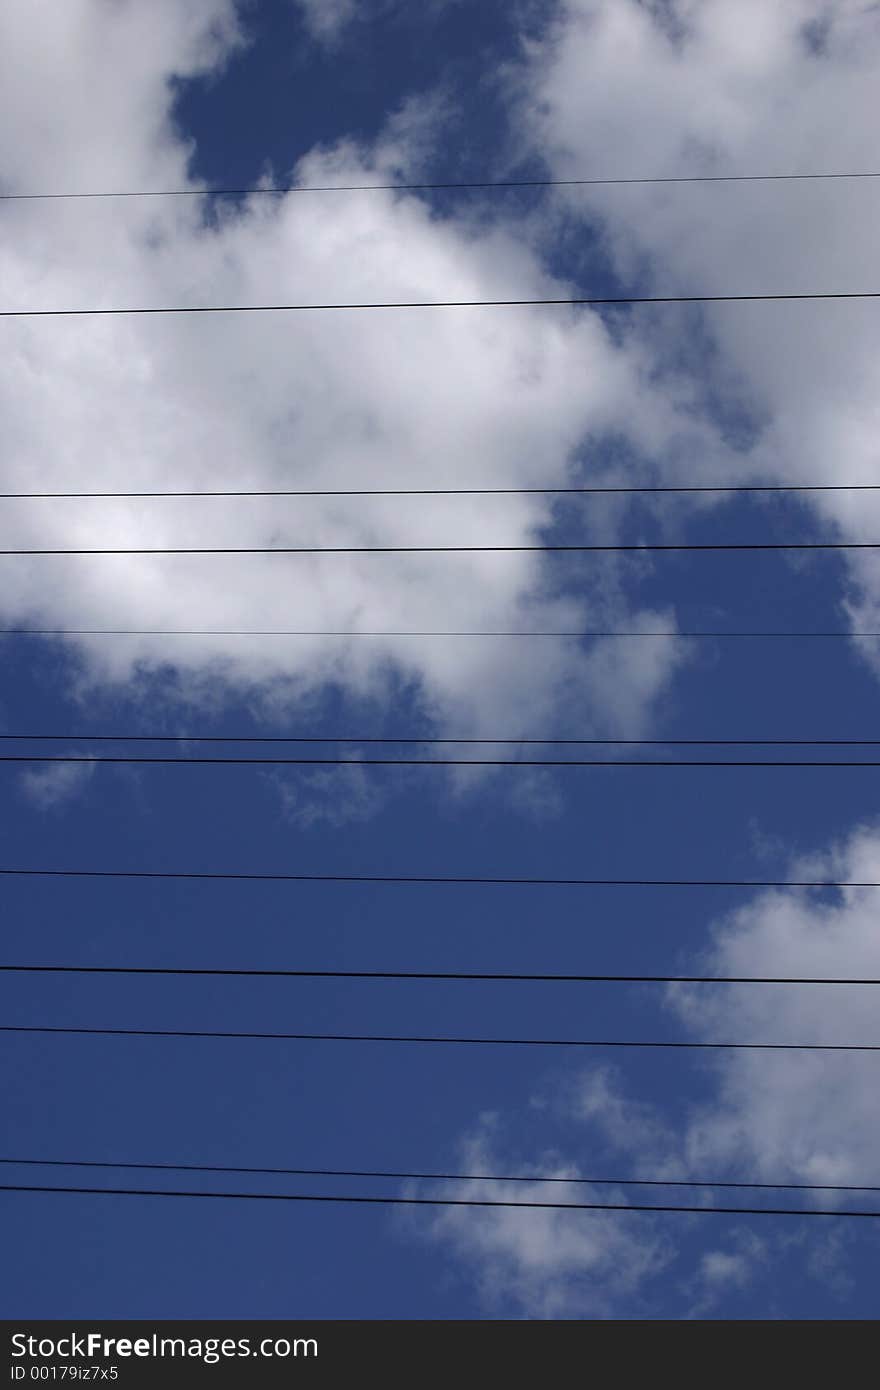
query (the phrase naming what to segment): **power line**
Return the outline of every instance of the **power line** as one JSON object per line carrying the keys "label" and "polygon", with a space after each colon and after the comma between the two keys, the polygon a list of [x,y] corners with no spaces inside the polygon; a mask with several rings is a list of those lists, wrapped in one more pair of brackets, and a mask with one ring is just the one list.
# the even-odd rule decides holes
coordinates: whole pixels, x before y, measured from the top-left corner
{"label": "power line", "polygon": [[558,631],[488,631],[430,630],[421,631],[369,630],[344,631],[330,630],[134,629],[0,628],[0,636],[26,637],[37,636],[61,637],[82,636],[224,637],[295,638],[370,638],[374,639],[399,638],[434,638],[573,639],[583,640],[606,639],[830,639],[844,640],[880,637],[880,632],[852,631],[591,631],[576,630]]}
{"label": "power line", "polygon": [[642,1040],[599,1040],[471,1037],[425,1035],[394,1035],[260,1032],[250,1031],[187,1030],[0,1025],[0,1032],[33,1035],[102,1036],[156,1038],[365,1043],[445,1045],[633,1049],[788,1051],[865,1053],[880,1052],[880,1044],[791,1043]]}
{"label": "power line", "polygon": [[508,1199],[390,1196],[351,1194],[322,1194],[195,1191],[11,1184],[1,1184],[0,1192],[83,1195],[267,1201],[303,1203],[321,1203],[447,1207],[509,1208],[631,1212],[652,1212],[700,1215],[739,1215],[857,1218],[880,1218],[880,1210],[827,1209],[817,1208],[769,1208],[733,1206],[693,1206],[662,1204],[562,1202]]}
{"label": "power line", "polygon": [[859,171],[855,172],[831,172],[728,175],[698,175],[556,179],[552,178],[534,179],[458,181],[329,185],[305,185],[297,184],[252,186],[237,188],[187,188],[148,190],[0,193],[0,201],[29,201],[149,198],[275,196],[293,194],[384,191],[401,192],[455,190],[505,190],[534,188],[637,185],[816,181],[839,180],[868,180],[880,178],[880,172]]}
{"label": "power line", "polygon": [[646,974],[597,974],[371,970],[248,968],[111,966],[23,964],[0,964],[0,974],[65,974],[135,976],[382,980],[387,981],[508,982],[635,984],[729,984],[816,985],[880,985],[880,978],[852,977],[789,977],[650,975]]}
{"label": "power line", "polygon": [[20,868],[0,867],[0,877],[43,877],[152,880],[272,882],[323,884],[394,885],[436,885],[560,887],[713,887],[754,889],[785,888],[821,889],[880,888],[880,881],[699,879],[517,877],[513,876],[385,875],[266,873],[95,869]]}
{"label": "power line", "polygon": [[396,738],[369,735],[363,739],[352,734],[20,734],[2,733],[0,739],[35,744],[85,742],[89,744],[402,744],[410,745],[461,744],[502,744],[506,746],[585,746],[643,748],[704,748],[709,745],[725,748],[861,748],[880,745],[880,738],[554,738],[473,738],[438,738],[433,736]]}
{"label": "power line", "polygon": [[24,492],[0,493],[0,500],[195,498],[255,498],[396,497],[546,495],[562,496],[733,493],[800,493],[880,490],[880,484],[859,483],[855,484],[738,484],[627,486],[508,487],[336,489],[259,489]]}
{"label": "power line", "polygon": [[880,759],[690,759],[630,758],[606,759],[384,758],[241,756],[234,757],[216,756],[193,757],[186,755],[166,756],[114,755],[50,755],[25,753],[21,754],[0,754],[0,764],[34,763],[45,764],[119,765],[247,766],[348,767],[450,767],[559,768],[563,767],[646,768],[869,768],[880,767]]}
{"label": "power line", "polygon": [[550,1184],[567,1184],[579,1186],[720,1188],[755,1190],[862,1192],[880,1192],[880,1185],[741,1181],[731,1180],[718,1181],[703,1179],[625,1178],[539,1175],[509,1175],[437,1172],[241,1166],[143,1162],[113,1162],[109,1161],[0,1157],[0,1164],[16,1166],[36,1166],[242,1174],[258,1176],[300,1176],[360,1178],[409,1181],[439,1181]]}
{"label": "power line", "polygon": [[822,292],[640,296],[593,296],[454,301],[401,301],[326,303],[296,303],[156,306],[44,309],[0,309],[0,318],[109,316],[301,312],[522,307],[555,307],[648,305],[801,301],[864,300],[880,298],[880,291]]}
{"label": "power line", "polygon": [[758,552],[879,550],[880,542],[804,541],[798,542],[660,543],[623,543],[471,545],[387,546],[334,546],[328,547],[258,546],[66,548],[0,548],[0,556],[117,556],[140,555],[337,555],[503,553],[617,553],[648,552]]}
{"label": "power line", "polygon": [[225,744],[230,743],[259,744],[430,745],[579,746],[628,746],[661,747],[673,746],[794,747],[880,746],[880,739],[870,738],[860,739],[704,738],[638,739],[634,738],[469,736],[464,737],[410,736],[398,737],[384,736],[254,735],[51,733],[0,732],[0,741],[63,742],[121,742]]}

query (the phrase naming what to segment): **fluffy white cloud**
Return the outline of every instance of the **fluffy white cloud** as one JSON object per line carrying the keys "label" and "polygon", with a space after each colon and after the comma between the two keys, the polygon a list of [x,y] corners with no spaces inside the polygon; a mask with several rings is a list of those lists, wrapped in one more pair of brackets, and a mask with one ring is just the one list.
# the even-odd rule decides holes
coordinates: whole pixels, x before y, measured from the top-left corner
{"label": "fluffy white cloud", "polygon": [[[686,1163],[694,1171],[747,1171],[764,1180],[828,1183],[876,1182],[876,1156],[880,1139],[876,1061],[870,1053],[727,1053],[715,1066],[716,1098],[691,1116],[685,1147]],[[842,889],[832,902],[805,889],[764,892],[714,928],[712,945],[699,963],[709,974],[880,978],[880,942],[876,932],[877,889]],[[684,987],[671,995],[671,1004],[691,1032],[700,1038],[778,1042],[878,1043],[875,991],[870,985]],[[828,856],[793,865],[792,877],[880,882],[880,835],[874,826],[860,830]]]}
{"label": "fluffy white cloud", "polygon": [[355,16],[357,12],[356,0],[294,0],[295,4],[303,11],[304,18],[310,30],[316,37],[325,41],[335,38],[338,34]]}
{"label": "fluffy white cloud", "polygon": [[[423,1235],[450,1249],[473,1274],[485,1306],[492,1311],[512,1308],[529,1317],[609,1316],[625,1302],[638,1296],[644,1284],[663,1270],[671,1257],[671,1249],[647,1218],[629,1216],[625,1213],[566,1213],[557,1209],[517,1211],[507,1208],[447,1208],[423,1226]],[[579,1185],[479,1181],[456,1184],[441,1195],[499,1201],[620,1201],[622,1195]],[[505,1171],[505,1160],[499,1156],[493,1116],[484,1116],[476,1130],[459,1145],[461,1169],[471,1174]],[[535,1176],[578,1178],[578,1167],[552,1158],[534,1166]]]}
{"label": "fluffy white cloud", "polygon": [[[4,490],[553,485],[572,477],[575,453],[608,478],[602,442],[610,433],[641,451],[713,448],[687,404],[652,382],[650,357],[630,338],[613,339],[595,315],[551,310],[499,310],[4,320],[1,469]],[[566,292],[511,230],[436,217],[413,196],[259,197],[210,213],[200,199],[3,203],[0,302],[11,308],[504,297]],[[567,596],[535,555],[6,559],[0,601],[2,621],[64,627],[270,629],[574,628],[629,620],[611,563]],[[233,5],[217,0],[191,13],[176,6],[72,0],[61,23],[53,6],[12,1],[0,16],[0,70],[9,109],[0,143],[4,187],[11,191],[186,186],[189,150],[172,123],[173,78],[222,65],[239,41]],[[670,645],[630,644],[585,655],[574,643],[516,642],[217,638],[78,639],[87,680],[126,680],[148,671],[172,672],[189,699],[222,686],[291,704],[334,684],[351,694],[373,699],[400,682],[429,717],[462,728],[548,726],[568,706],[585,723],[637,728],[675,666]],[[534,497],[449,499],[18,502],[3,510],[0,544],[21,547],[140,545],[365,545],[529,543],[553,520],[550,503]],[[295,172],[303,182],[370,181],[407,154],[405,120],[372,152],[345,144],[310,155]],[[668,618],[645,612],[634,622],[668,626]]]}
{"label": "fluffy white cloud", "polygon": [[[461,1275],[475,1286],[489,1315],[538,1317],[709,1316],[771,1275],[795,1245],[816,1278],[835,1292],[840,1286],[841,1252],[834,1239],[829,1246],[825,1231],[754,1230],[741,1221],[649,1215],[642,1213],[450,1207],[411,1225],[417,1235],[454,1255]],[[550,1091],[532,1097],[530,1106],[568,1126],[561,1149],[540,1153],[530,1162],[514,1156],[513,1134],[522,1131],[523,1115],[485,1113],[459,1143],[457,1165],[468,1174],[515,1172],[520,1175],[578,1181],[533,1182],[465,1181],[441,1188],[412,1187],[413,1193],[515,1202],[540,1201],[616,1203],[679,1200],[657,1190],[588,1185],[583,1176],[618,1171],[654,1178],[690,1177],[681,1133],[652,1104],[629,1096],[616,1069],[599,1066],[568,1075]],[[699,1207],[710,1195],[698,1191],[677,1195]]]}
{"label": "fluffy white cloud", "polygon": [[[645,1178],[844,1184],[876,1183],[880,1125],[877,1103],[877,1061],[872,1054],[730,1051],[703,1062],[702,1098],[676,1119],[655,1101],[633,1097],[614,1068],[594,1067],[562,1075],[553,1092],[536,1102],[569,1128],[560,1151],[539,1157],[532,1167],[505,1157],[501,1123],[485,1121],[462,1145],[462,1170],[570,1176],[612,1171]],[[795,1251],[801,1268],[834,1296],[846,1295],[847,1229],[829,1231],[818,1223],[761,1231],[733,1222],[706,1232],[709,1243],[694,1245],[688,1226],[664,1228],[662,1243],[652,1222],[610,1215],[594,1224],[578,1214],[501,1211],[480,1214],[451,1209],[433,1222],[427,1234],[455,1250],[488,1300],[535,1316],[631,1314],[639,1303],[674,1295],[688,1316],[704,1316],[773,1272]],[[877,888],[854,887],[822,892],[799,889],[765,891],[713,926],[706,951],[688,964],[689,974],[880,978],[880,944],[876,930]],[[666,1002],[688,1036],[700,1041],[877,1043],[875,988],[869,985],[705,985],[671,988]],[[791,864],[791,878],[880,883],[880,828],[868,825],[829,852]],[[577,1188],[560,1185],[559,1200],[626,1200],[626,1193]],[[547,1189],[487,1183],[495,1197],[548,1199]],[[814,1192],[803,1199],[822,1206],[858,1204],[858,1194]],[[681,1194],[683,1201],[735,1202],[739,1195],[721,1189]],[[463,1183],[455,1195],[479,1195],[476,1184]]]}
{"label": "fluffy white cloud", "polygon": [[[0,130],[0,186],[6,191],[74,191],[181,186],[190,149],[170,123],[171,77],[210,71],[223,63],[240,41],[234,0],[203,0],[198,6],[182,7],[169,0],[124,0],[109,5],[98,0],[74,0],[60,8],[47,0],[11,0],[0,16],[0,63],[7,114]],[[96,211],[93,221],[86,212],[79,234],[79,247],[66,245],[66,223],[57,224],[44,208],[42,215],[25,221],[34,243],[31,270],[39,283],[41,262],[83,257],[91,238],[112,234],[114,219]],[[102,269],[99,247],[92,247],[93,273],[99,281]],[[4,293],[15,287],[4,282]]]}
{"label": "fluffy white cloud", "polygon": [[[521,108],[523,139],[561,177],[836,172],[875,170],[876,91],[880,64],[880,11],[862,0],[667,0],[566,0],[544,39],[529,45],[513,89]],[[602,251],[625,282],[647,292],[692,294],[877,290],[875,228],[880,216],[880,180],[834,180],[822,183],[775,182],[570,189],[559,193],[560,216],[581,218],[599,231]],[[880,453],[880,319],[875,302],[838,302],[707,306],[701,318],[713,350],[704,352],[702,370],[714,379],[725,427],[753,437],[731,475],[824,483],[875,481]],[[818,514],[845,539],[880,540],[880,502],[869,494],[827,494],[811,500]],[[857,622],[876,627],[880,571],[873,558],[850,559],[850,611]],[[696,314],[662,310],[645,317],[646,331],[674,352],[682,351],[682,322],[695,326]],[[704,476],[694,456],[685,463],[690,477]]]}

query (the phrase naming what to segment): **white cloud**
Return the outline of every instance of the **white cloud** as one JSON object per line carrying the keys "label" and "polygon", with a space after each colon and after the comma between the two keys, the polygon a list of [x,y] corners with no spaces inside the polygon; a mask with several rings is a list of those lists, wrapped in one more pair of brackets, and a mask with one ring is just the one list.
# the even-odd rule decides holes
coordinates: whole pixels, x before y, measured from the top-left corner
{"label": "white cloud", "polygon": [[746,1282],[748,1271],[748,1264],[743,1256],[719,1250],[713,1250],[706,1253],[701,1260],[701,1275],[709,1286],[716,1288],[732,1285],[741,1286]]}
{"label": "white cloud", "polygon": [[269,779],[278,791],[285,815],[297,828],[308,829],[321,824],[336,827],[369,819],[383,804],[388,795],[364,769],[354,766],[343,766],[310,772],[298,771],[272,775]]}
{"label": "white cloud", "polygon": [[729,1299],[748,1289],[772,1256],[771,1246],[751,1231],[734,1229],[727,1237],[726,1247],[720,1245],[706,1250],[699,1258],[695,1272],[684,1284],[685,1297],[689,1300],[688,1317],[693,1318],[704,1317],[729,1304]]}
{"label": "white cloud", "polygon": [[[523,143],[546,157],[554,174],[565,178],[872,170],[875,166],[876,89],[880,67],[880,10],[860,0],[777,0],[671,0],[662,4],[634,0],[566,0],[544,40],[530,44],[512,90],[519,104]],[[604,252],[626,284],[657,294],[876,290],[876,227],[880,213],[880,181],[630,186],[564,190],[556,201],[560,215],[583,219],[599,231]],[[745,481],[759,474],[782,481],[865,482],[876,479],[880,425],[880,319],[873,301],[707,306],[702,318],[715,351],[704,353],[701,375],[713,377],[730,424],[756,431],[756,440],[727,471]],[[828,494],[812,499],[815,510],[843,539],[880,539],[880,502],[869,494]],[[874,626],[880,601],[880,570],[873,558],[849,559],[850,613],[863,626]],[[697,319],[668,308],[645,316],[645,333],[679,354]],[[705,469],[696,455],[677,464],[694,479],[706,481]]]}
{"label": "white cloud", "polygon": [[[566,1213],[557,1209],[517,1211],[507,1208],[447,1208],[423,1225],[421,1234],[451,1250],[474,1280],[488,1311],[515,1308],[520,1315],[544,1318],[611,1315],[622,1303],[638,1297],[644,1284],[663,1270],[671,1257],[670,1247],[646,1218],[619,1213]],[[599,1196],[588,1186],[560,1183],[551,1185],[481,1181],[454,1184],[441,1195],[501,1201],[620,1201],[620,1194]],[[483,1116],[476,1130],[461,1142],[458,1153],[463,1172],[471,1173],[505,1171],[505,1162],[498,1152],[493,1116]],[[534,1176],[579,1177],[578,1167],[552,1157],[533,1166]]]}
{"label": "white cloud", "polygon": [[[876,1182],[880,1132],[876,1060],[872,1054],[729,1051],[702,1065],[701,1100],[688,1104],[676,1117],[652,1098],[644,1101],[627,1092],[616,1069],[597,1066],[562,1075],[553,1088],[532,1102],[567,1129],[563,1148],[526,1165],[505,1155],[501,1122],[483,1122],[462,1146],[462,1170],[574,1176],[608,1172],[653,1179],[847,1185]],[[623,1225],[615,1215],[595,1226],[574,1214],[491,1212],[482,1215],[451,1209],[430,1226],[431,1237],[453,1248],[487,1299],[534,1316],[618,1314],[673,1296],[683,1302],[686,1316],[705,1317],[796,1257],[800,1269],[836,1298],[847,1295],[846,1259],[851,1233],[812,1222],[758,1232],[732,1221],[696,1246],[687,1225],[665,1229],[662,1246],[655,1225]],[[876,931],[877,889],[853,887],[819,894],[802,889],[764,891],[711,927],[710,944],[688,966],[696,975],[880,979],[880,941]],[[700,1041],[878,1043],[875,991],[871,985],[804,985],[683,986],[670,989],[666,1003],[681,1025],[684,1037]],[[791,864],[791,878],[880,883],[880,827],[867,825],[829,851]],[[816,1190],[802,1195],[806,1206],[859,1205],[859,1195]],[[721,1188],[682,1192],[682,1202],[736,1204],[739,1194]],[[561,1187],[559,1200],[626,1200],[615,1190]],[[490,1183],[495,1196],[542,1195],[542,1189]],[[476,1184],[462,1184],[456,1195],[476,1195]],[[783,1205],[797,1205],[797,1195],[786,1193]]]}
{"label": "white cloud", "polygon": [[[371,21],[388,16],[401,16],[412,4],[412,0],[292,0],[293,5],[300,10],[307,28],[316,40],[331,46],[342,36],[353,21]],[[418,0],[417,9],[418,22],[422,28],[436,15],[454,5],[461,4],[463,0]]]}
{"label": "white cloud", "polygon": [[677,1132],[658,1112],[654,1105],[635,1100],[624,1091],[618,1071],[612,1067],[593,1066],[576,1074],[563,1089],[558,1103],[562,1113],[570,1114],[577,1122],[595,1130],[610,1149],[638,1165],[640,1175],[648,1177],[662,1176],[672,1178],[682,1176],[678,1150]]}
{"label": "white cloud", "polygon": [[[852,1183],[875,1181],[880,1125],[876,1102],[876,1062],[870,1054],[752,1053],[728,1053],[715,1067],[715,1099],[691,1116],[686,1145],[687,1161],[692,1170],[749,1172],[765,1181]],[[836,901],[826,901],[807,890],[765,892],[718,925],[701,965],[709,974],[880,978],[880,942],[876,933],[877,889],[843,889]],[[699,1038],[786,1042],[877,1043],[876,1006],[871,986],[765,986],[681,988],[669,1000],[691,1033]],[[826,857],[793,865],[793,876],[880,882],[880,833],[867,827]]]}
{"label": "white cloud", "polygon": [[[706,1178],[727,1176],[770,1182],[853,1184],[876,1181],[880,1129],[875,1058],[870,1054],[731,1051],[710,1063],[711,1099],[690,1109],[685,1122],[674,1127],[652,1105],[638,1104],[624,1094],[613,1072],[591,1070],[578,1077],[565,1092],[564,1104],[573,1116],[601,1129],[606,1139],[630,1157],[637,1175]],[[877,888],[857,887],[821,892],[804,889],[767,890],[712,926],[709,946],[688,964],[695,974],[726,976],[880,978],[880,941],[876,932]],[[669,990],[668,1004],[690,1037],[700,1040],[785,1042],[878,1043],[875,991],[871,985],[807,985],[679,986]],[[791,879],[880,883],[880,827],[864,826],[827,852],[795,861],[788,869]],[[847,1201],[828,1192],[814,1194],[817,1205]]]}
{"label": "white cloud", "polygon": [[[758,1233],[737,1220],[704,1226],[705,1218],[618,1212],[450,1208],[413,1225],[420,1237],[455,1255],[460,1276],[474,1284],[489,1315],[537,1317],[708,1316],[773,1272],[798,1236],[793,1232]],[[682,1133],[652,1104],[628,1095],[615,1068],[598,1066],[567,1075],[547,1091],[532,1097],[530,1106],[567,1127],[566,1149],[541,1152],[528,1162],[517,1156],[512,1136],[523,1131],[523,1115],[486,1113],[458,1143],[459,1171],[573,1179],[618,1172],[653,1178],[689,1177]],[[412,1187],[413,1193],[507,1201],[638,1203],[679,1199],[659,1190],[557,1182],[551,1184],[479,1180],[435,1187]],[[810,1233],[801,1243],[815,1277],[836,1288],[840,1278],[840,1250]],[[679,1195],[698,1208],[711,1194],[698,1191]]]}
{"label": "white cloud", "polygon": [[42,811],[54,810],[61,807],[78,795],[91,779],[95,769],[95,764],[62,763],[24,770],[20,778],[20,784],[25,797]]}
{"label": "white cloud", "polygon": [[[2,481],[6,490],[559,484],[578,466],[612,476],[602,443],[609,433],[641,450],[714,447],[688,408],[651,382],[651,360],[633,339],[613,340],[596,315],[512,308],[504,311],[4,320]],[[254,198],[207,221],[199,199],[4,203],[0,299],[11,308],[529,296],[565,291],[511,230],[437,218],[413,197],[374,193],[342,198]],[[444,556],[6,559],[0,605],[3,621],[63,627],[269,629],[575,628],[629,621],[613,561],[567,598],[550,585],[550,569],[528,554]],[[144,637],[77,640],[87,680],[136,682],[159,671],[176,700],[224,690],[293,708],[330,684],[357,699],[379,700],[402,685],[436,726],[471,731],[547,727],[573,709],[583,726],[639,727],[677,666],[672,644],[627,644],[586,655],[569,641],[522,642]],[[93,0],[72,0],[60,25],[44,6],[13,0],[0,16],[0,69],[9,108],[0,144],[4,185],[12,190],[184,186],[190,150],[171,125],[172,77],[223,64],[238,41],[233,7],[218,0],[192,14],[170,3],[108,7]],[[538,538],[553,516],[540,498],[455,499],[19,502],[4,509],[0,542],[17,546],[518,544]],[[296,172],[306,182],[370,180],[408,155],[406,119],[372,152],[346,144],[308,156]],[[98,42],[108,42],[114,63],[93,61]],[[639,625],[668,621],[648,611]]]}
{"label": "white cloud", "polygon": [[[0,130],[0,186],[12,191],[22,188],[61,191],[174,187],[184,170],[189,151],[169,121],[171,76],[215,70],[240,42],[234,0],[203,0],[199,6],[182,7],[170,0],[105,4],[98,0],[74,0],[60,8],[48,0],[11,0],[0,14],[0,63],[7,114]],[[34,238],[32,272],[38,276],[40,257],[73,251],[65,245],[64,232],[45,211],[28,222]],[[93,233],[104,219],[99,213],[91,224],[87,214],[79,241]],[[94,254],[94,271],[100,278],[101,256]]]}
{"label": "white cloud", "polygon": [[310,30],[318,38],[325,41],[334,39],[347,24],[356,16],[358,7],[355,0],[294,0],[295,4],[303,11],[304,18]]}

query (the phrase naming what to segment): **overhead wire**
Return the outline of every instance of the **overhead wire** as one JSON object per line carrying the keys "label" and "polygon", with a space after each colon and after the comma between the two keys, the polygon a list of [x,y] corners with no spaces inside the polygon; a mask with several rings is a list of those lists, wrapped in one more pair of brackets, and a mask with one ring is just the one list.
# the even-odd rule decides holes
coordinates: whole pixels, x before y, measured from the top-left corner
{"label": "overhead wire", "polygon": [[839,769],[880,767],[880,759],[740,759],[582,758],[578,759],[498,758],[402,758],[348,757],[208,756],[192,757],[188,755],[100,755],[16,753],[0,755],[0,764],[92,765],[235,766],[358,767],[417,767],[576,768],[785,768],[824,768]]}
{"label": "overhead wire", "polygon": [[0,192],[0,201],[28,201],[163,198],[270,196],[294,194],[389,191],[394,192],[457,190],[504,190],[561,187],[672,184],[696,184],[849,180],[871,180],[880,178],[880,171],[820,171],[800,173],[662,175],[630,177],[540,178],[491,180],[460,180],[317,185],[299,184],[264,184],[239,187],[149,189],[129,190]]}
{"label": "overhead wire", "polygon": [[553,631],[493,630],[427,630],[423,631],[369,630],[188,629],[56,628],[17,627],[0,629],[0,636],[25,637],[41,636],[56,637],[89,636],[173,637],[350,638],[390,639],[407,638],[425,638],[573,639],[582,640],[609,639],[836,639],[840,640],[880,638],[880,631],[723,631],[683,631],[561,630]]}
{"label": "overhead wire", "polygon": [[250,489],[12,492],[0,493],[0,500],[202,498],[256,498],[395,497],[552,495],[557,496],[689,494],[719,493],[728,494],[870,491],[880,490],[880,483],[798,484],[722,484],[703,485],[608,485],[444,488]]}
{"label": "overhead wire", "polygon": [[687,879],[504,876],[357,874],[213,871],[181,871],[134,869],[32,868],[0,867],[0,877],[20,877],[242,882],[380,885],[453,885],[555,887],[673,887],[769,889],[806,889],[829,890],[880,888],[880,881],[819,879],[807,880],[731,879],[717,878]]}
{"label": "overhead wire", "polygon": [[845,1208],[776,1208],[708,1205],[694,1206],[661,1204],[563,1202],[485,1198],[466,1198],[345,1194],[321,1194],[139,1189],[101,1187],[0,1184],[0,1192],[50,1194],[238,1200],[302,1203],[320,1203],[446,1207],[510,1208],[590,1211],[649,1212],[702,1215],[734,1215],[804,1217],[880,1218],[880,1210],[856,1210]]}
{"label": "overhead wire", "polygon": [[118,556],[141,555],[351,555],[501,553],[607,553],[868,551],[880,550],[880,541],[816,541],[756,542],[703,543],[683,542],[586,543],[574,544],[553,543],[477,545],[357,546],[261,546],[113,547],[109,548],[73,547],[0,548],[0,556]]}
{"label": "overhead wire", "polygon": [[641,305],[830,301],[860,301],[880,299],[880,290],[856,291],[786,292],[741,294],[644,295],[550,297],[447,301],[435,300],[307,303],[303,302],[206,305],[139,306],[84,308],[0,309],[0,318],[23,318],[264,313],[315,312],[524,307],[607,307]]}
{"label": "overhead wire", "polygon": [[858,1192],[880,1192],[880,1185],[780,1182],[667,1178],[620,1178],[548,1175],[500,1174],[394,1170],[314,1168],[151,1162],[68,1159],[25,1158],[1,1156],[1,1165],[37,1167],[64,1167],[209,1173],[229,1173],[258,1176],[306,1176],[340,1178],[364,1178],[380,1180],[521,1183],[540,1185],[564,1184],[576,1186],[653,1187],[762,1190]]}
{"label": "overhead wire", "polygon": [[868,1053],[880,1052],[880,1044],[747,1042],[723,1041],[602,1039],[598,1040],[527,1038],[322,1033],[163,1029],[108,1028],[1,1024],[0,1033],[25,1035],[158,1038],[204,1040],[233,1040],[361,1043],[601,1049],[645,1049]]}
{"label": "overhead wire", "polygon": [[54,733],[37,733],[0,731],[0,741],[45,742],[105,742],[225,744],[229,743],[258,744],[426,745],[581,746],[630,746],[653,747],[682,746],[742,746],[797,747],[880,746],[880,738],[733,738],[639,738],[496,736],[405,736],[309,735],[206,734]]}
{"label": "overhead wire", "polygon": [[0,974],[31,974],[121,976],[267,978],[286,979],[340,979],[409,982],[443,982],[648,984],[779,985],[880,985],[880,978],[862,977],[756,976],[719,976],[589,973],[558,973],[325,969],[250,968],[52,964],[0,964]]}

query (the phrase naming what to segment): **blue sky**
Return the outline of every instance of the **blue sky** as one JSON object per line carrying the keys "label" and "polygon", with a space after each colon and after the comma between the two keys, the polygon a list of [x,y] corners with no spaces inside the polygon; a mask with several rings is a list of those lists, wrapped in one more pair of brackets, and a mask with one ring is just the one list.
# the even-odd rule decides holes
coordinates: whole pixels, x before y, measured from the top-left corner
{"label": "blue sky", "polygon": [[[0,20],[0,73],[11,111],[0,135],[0,187],[12,192],[496,178],[869,169],[880,36],[876,7],[859,3],[593,0],[506,4],[210,0],[193,16],[169,0],[76,0],[64,8],[13,0]],[[877,467],[877,312],[869,302],[618,312],[513,309],[401,315],[4,321],[2,490],[563,486],[574,483],[873,482]],[[4,1154],[37,1158],[845,1183],[878,1181],[875,1065],[871,1058],[626,1053],[8,1036],[3,1051]],[[228,1317],[874,1317],[874,1224],[761,1218],[295,1206],[0,1194],[14,1264],[0,1277],[7,1316]],[[878,189],[865,182],[498,192],[7,203],[0,214],[0,274],[5,307],[871,289]],[[470,774],[396,769],[10,768],[3,774],[0,867],[695,878],[880,877],[876,772],[866,770],[571,769]],[[3,638],[2,732],[793,738],[877,736],[875,646],[854,642],[20,636]],[[840,893],[191,883],[4,878],[4,959],[10,963],[644,973],[880,974],[871,890]],[[4,558],[0,613],[4,627],[412,629],[878,630],[880,570],[856,555],[487,556]],[[701,994],[585,985],[17,978],[0,979],[4,1022],[68,1026],[876,1042],[869,990],[715,986]],[[825,494],[802,500],[462,499],[4,502],[0,545],[296,545],[878,539],[872,494]],[[369,1191],[431,1195],[434,1186],[382,1183]]]}

